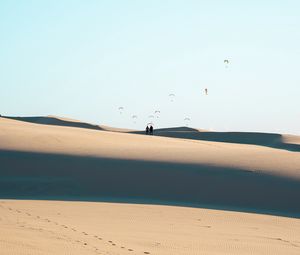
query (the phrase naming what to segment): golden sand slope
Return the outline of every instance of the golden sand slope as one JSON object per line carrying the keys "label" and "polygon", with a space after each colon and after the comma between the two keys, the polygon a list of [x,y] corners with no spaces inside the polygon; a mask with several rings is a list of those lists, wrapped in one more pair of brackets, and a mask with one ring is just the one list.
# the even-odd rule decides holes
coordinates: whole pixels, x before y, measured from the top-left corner
{"label": "golden sand slope", "polygon": [[[152,202],[156,203],[190,205],[195,206],[252,211],[267,212],[278,215],[300,215],[300,203],[297,202],[300,195],[300,153],[287,150],[255,145],[185,139],[180,139],[96,130],[81,127],[80,122],[76,122],[76,127],[64,126],[42,125],[8,119],[0,118],[0,159],[1,163],[0,198],[17,198],[102,201],[107,199],[115,201],[131,201],[147,203]],[[289,144],[299,138],[289,136]],[[237,137],[245,139],[240,132]],[[73,125],[70,120],[67,125]],[[233,134],[228,134],[231,140]],[[89,124],[84,123],[84,127]]]}
{"label": "golden sand slope", "polygon": [[[276,175],[282,175],[300,179],[300,153],[296,153],[288,151],[261,146],[257,146],[245,144],[215,142],[189,139],[172,139],[164,137],[154,136],[142,136],[133,134],[94,130],[71,127],[44,125],[38,125],[30,123],[0,118],[0,149],[5,150],[50,153],[54,153],[66,155],[76,155],[123,159],[146,160],[158,162],[170,162],[204,164],[225,167],[234,167],[246,170],[265,172]],[[289,143],[298,142],[300,138],[296,136],[285,136]]]}
{"label": "golden sand slope", "polygon": [[76,255],[103,254],[112,255],[121,254],[155,254],[160,255],[183,254],[196,255],[235,254],[239,255],[254,254],[266,255],[275,254],[298,255],[300,251],[300,220],[291,218],[234,212],[178,207],[146,205],[76,202],[38,201],[20,201],[0,200],[0,242],[1,254],[10,255],[25,255],[34,254],[38,255],[51,254],[55,255],[72,254]]}

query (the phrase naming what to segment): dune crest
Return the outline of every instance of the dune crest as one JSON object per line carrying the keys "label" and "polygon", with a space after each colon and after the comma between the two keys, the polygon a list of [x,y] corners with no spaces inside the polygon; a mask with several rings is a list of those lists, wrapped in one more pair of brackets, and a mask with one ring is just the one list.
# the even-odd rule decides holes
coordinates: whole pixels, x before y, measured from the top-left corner
{"label": "dune crest", "polygon": [[[212,132],[204,130],[196,129],[185,127],[178,127],[174,128],[159,129],[155,130],[155,135],[160,136],[166,137],[187,139],[196,140],[217,142],[230,143],[245,144],[249,144],[269,147],[278,149],[282,149],[290,151],[300,152],[300,139],[298,136],[284,135],[273,133],[246,132]],[[144,132],[139,131],[134,131],[131,133],[142,134]]]}
{"label": "dune crest", "polygon": [[28,117],[17,117],[1,116],[4,118],[20,121],[22,121],[36,124],[51,125],[69,127],[73,127],[89,129],[102,130],[100,126],[87,123],[72,119],[67,118],[63,118],[55,116],[50,115],[48,116]]}
{"label": "dune crest", "polygon": [[[263,146],[291,151],[300,152],[300,137],[293,135],[285,135],[274,133],[248,132],[213,132],[202,129],[198,129],[187,127],[175,127],[171,128],[163,128],[155,130],[155,135],[165,137],[186,139],[206,141],[216,142],[244,144],[249,144]],[[139,131],[128,129],[111,127],[103,125],[94,125],[77,120],[49,115],[50,116],[30,117],[17,117],[1,116],[5,118],[38,124],[62,126],[67,127],[74,127],[97,130],[137,134],[144,134],[144,131]]]}

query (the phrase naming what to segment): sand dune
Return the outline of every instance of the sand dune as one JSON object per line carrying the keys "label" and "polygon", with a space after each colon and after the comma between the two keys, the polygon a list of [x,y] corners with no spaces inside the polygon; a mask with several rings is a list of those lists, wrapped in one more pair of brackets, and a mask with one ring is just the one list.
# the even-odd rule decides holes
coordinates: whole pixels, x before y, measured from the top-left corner
{"label": "sand dune", "polygon": [[10,254],[63,255],[67,254],[84,255],[101,254],[114,255],[118,254],[122,255],[131,254],[143,255],[147,254],[168,255],[174,254],[179,255],[189,254],[193,255],[204,254],[208,255],[225,254],[245,255],[250,254],[279,254],[298,255],[300,250],[300,223],[299,219],[244,213],[180,207],[106,203],[74,202],[42,201],[24,201],[0,200],[0,244],[1,254],[10,255]]}
{"label": "sand dune", "polygon": [[[155,130],[155,135],[159,136],[168,137],[188,139],[196,140],[209,141],[244,144],[248,144],[264,146],[270,147],[274,148],[300,152],[300,140],[298,136],[285,135],[273,133],[242,132],[213,132],[185,127],[180,127],[176,128],[161,129]],[[132,131],[132,133],[142,134],[145,132],[137,131]]]}
{"label": "sand dune", "polygon": [[[257,145],[300,152],[300,136],[286,135],[271,133],[245,132],[212,132],[202,129],[198,129],[186,127],[175,127],[173,128],[163,128],[155,130],[155,135],[158,136],[187,139],[209,141],[232,143]],[[55,116],[25,117],[15,117],[3,116],[5,118],[39,124],[75,127],[89,129],[102,130],[106,131],[139,134],[144,134],[144,131],[139,131],[121,128],[116,128],[103,125],[95,125],[68,118],[63,118]]]}
{"label": "sand dune", "polygon": [[82,200],[101,201],[105,200],[187,205],[192,206],[263,212],[281,215],[300,216],[300,204],[296,202],[300,194],[300,153],[253,145],[215,142],[186,139],[180,139],[84,129],[46,125],[39,125],[8,119],[0,118],[0,157],[2,164],[0,194],[1,198],[25,198]]}
{"label": "sand dune", "polygon": [[[0,244],[1,254],[76,254],[80,255],[97,254],[156,254],[160,255],[179,254],[300,254],[300,205],[298,201],[300,196],[300,153],[296,152],[300,139],[296,136],[287,135],[244,133],[216,133],[186,128],[157,129],[155,137],[131,133],[133,131],[93,125],[56,117],[34,118],[24,120],[0,117]],[[295,218],[281,217],[277,215],[291,216]],[[284,146],[293,144],[293,149]],[[174,205],[167,206],[153,204]]]}
{"label": "sand dune", "polygon": [[61,126],[71,127],[84,128],[88,129],[103,130],[100,126],[87,123],[75,120],[74,119],[64,118],[53,116],[48,116],[28,117],[19,117],[1,116],[4,118],[21,121],[33,123],[38,124],[50,125]]}

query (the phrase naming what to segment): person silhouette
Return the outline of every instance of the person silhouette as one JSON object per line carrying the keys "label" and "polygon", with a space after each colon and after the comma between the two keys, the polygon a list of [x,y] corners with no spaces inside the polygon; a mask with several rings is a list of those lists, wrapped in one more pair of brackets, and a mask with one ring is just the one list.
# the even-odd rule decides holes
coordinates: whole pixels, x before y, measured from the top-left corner
{"label": "person silhouette", "polygon": [[149,129],[150,133],[150,135],[153,135],[153,126],[151,125]]}
{"label": "person silhouette", "polygon": [[150,134],[149,133],[149,126],[147,124],[146,129],[146,135]]}

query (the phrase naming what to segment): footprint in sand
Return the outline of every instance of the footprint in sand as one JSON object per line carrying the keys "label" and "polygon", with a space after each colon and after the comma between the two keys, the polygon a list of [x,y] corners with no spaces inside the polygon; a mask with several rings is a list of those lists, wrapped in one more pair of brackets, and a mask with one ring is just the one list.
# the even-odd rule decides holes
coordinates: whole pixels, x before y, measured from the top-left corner
{"label": "footprint in sand", "polygon": [[145,250],[144,254],[150,254],[150,252],[146,252]]}
{"label": "footprint in sand", "polygon": [[133,249],[128,249],[128,251],[133,251]]}

